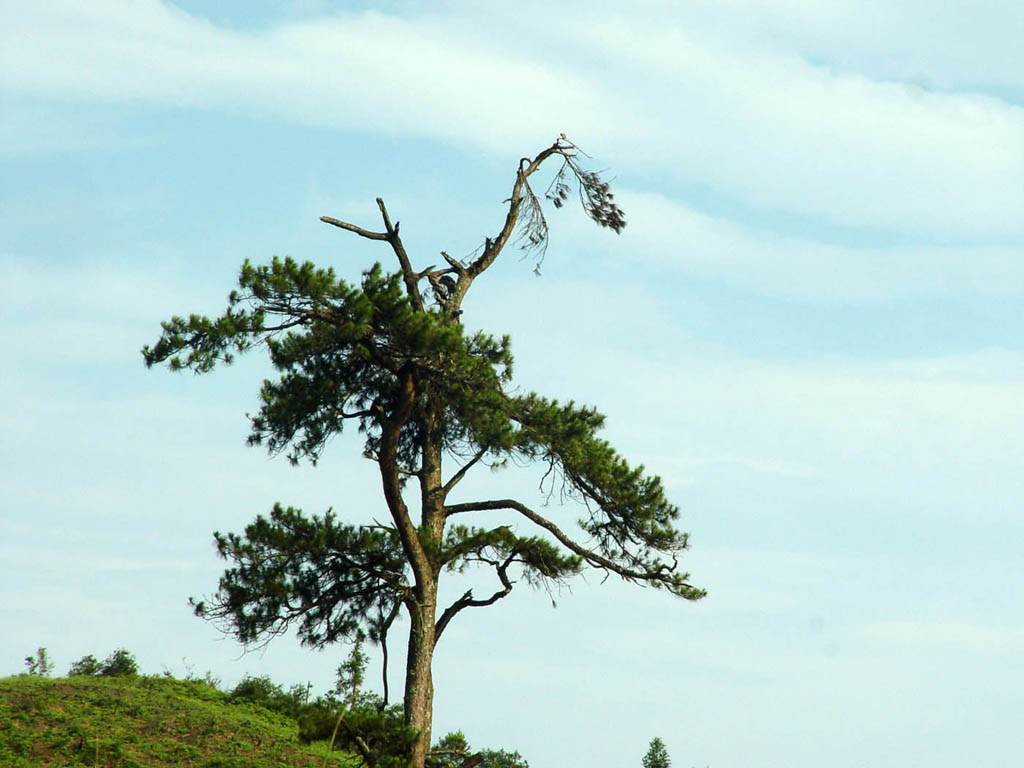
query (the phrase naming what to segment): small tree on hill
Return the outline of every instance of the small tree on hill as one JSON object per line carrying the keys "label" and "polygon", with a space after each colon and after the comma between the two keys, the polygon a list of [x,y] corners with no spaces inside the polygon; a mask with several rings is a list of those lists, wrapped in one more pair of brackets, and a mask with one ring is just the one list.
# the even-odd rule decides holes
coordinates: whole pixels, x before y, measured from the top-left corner
{"label": "small tree on hill", "polygon": [[[548,240],[548,222],[529,180],[548,161],[561,163],[544,197],[560,208],[575,189],[584,211],[598,224],[620,233],[626,222],[605,180],[581,166],[581,153],[564,136],[535,156],[519,161],[501,228],[465,261],[442,253],[446,266],[415,268],[381,198],[382,232],[325,216],[322,221],[391,249],[399,267],[392,273],[375,263],[355,286],[338,279],[332,270],[275,258],[267,267],[245,263],[226,312],[218,318],[172,317],[155,345],[142,350],[147,366],[167,362],[171,369],[207,373],[236,354],[265,348],[281,377],[262,384],[260,411],[251,417],[250,444],[315,464],[330,439],[352,423],[365,437],[363,454],[376,464],[389,517],[387,524],[358,525],[342,522],[332,510],[316,517],[279,504],[240,533],[215,534],[218,551],[229,563],[214,597],[194,604],[198,615],[219,621],[243,643],[260,642],[295,625],[303,643],[315,647],[366,636],[386,649],[387,630],[402,609],[409,619],[403,716],[416,734],[409,765],[423,768],[431,739],[434,648],[450,623],[466,609],[493,605],[508,595],[519,580],[535,585],[559,584],[589,567],[693,601],[704,595],[677,566],[688,537],[674,527],[678,511],[665,497],[660,480],[627,463],[598,434],[604,419],[596,410],[517,391],[510,386],[512,359],[508,339],[466,330],[462,323],[462,303],[470,289],[512,241],[542,261]],[[580,502],[585,512],[575,528],[510,497],[453,502],[450,495],[471,470],[509,462],[538,462],[565,498]],[[470,589],[448,606],[437,605],[441,574],[469,566],[491,568],[496,582],[493,592],[479,597]],[[506,524],[482,528],[473,521],[495,511],[506,513]]]}
{"label": "small tree on hill", "polygon": [[106,658],[99,673],[100,675],[109,676],[134,676],[138,674],[138,665],[134,655],[125,649],[121,648],[114,651]]}
{"label": "small tree on hill", "polygon": [[96,659],[95,655],[89,654],[73,662],[68,672],[68,677],[79,676],[90,676],[99,675],[103,667],[102,663]]}
{"label": "small tree on hill", "polygon": [[53,673],[54,665],[48,655],[46,647],[39,647],[34,654],[25,657],[24,661],[28,675],[35,676],[49,677]]}
{"label": "small tree on hill", "polygon": [[655,737],[651,741],[647,752],[642,760],[642,764],[643,768],[670,768],[671,762],[667,749],[660,737]]}

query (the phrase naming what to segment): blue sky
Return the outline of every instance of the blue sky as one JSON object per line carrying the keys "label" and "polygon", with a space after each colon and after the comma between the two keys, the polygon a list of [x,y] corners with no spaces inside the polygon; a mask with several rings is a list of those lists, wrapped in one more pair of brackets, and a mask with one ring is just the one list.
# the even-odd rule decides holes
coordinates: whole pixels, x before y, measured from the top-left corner
{"label": "blue sky", "polygon": [[[435,731],[463,728],[472,744],[519,749],[534,767],[637,765],[652,735],[663,737],[677,766],[1015,766],[1024,686],[1024,569],[1020,554],[1024,492],[1024,98],[1023,9],[1009,3],[821,0],[594,3],[187,3],[0,1],[0,263],[3,267],[0,481],[0,657],[12,673],[36,646],[46,645],[62,673],[78,657],[129,647],[147,671],[212,671],[230,685],[247,672],[327,688],[345,649],[313,654],[285,637],[250,655],[189,614],[187,597],[211,592],[220,572],[210,532],[236,530],[277,501],[368,521],[383,512],[373,472],[354,439],[338,439],[316,469],[291,467],[243,444],[265,363],[254,358],[205,378],[144,370],[139,352],[171,314],[219,311],[243,261],[285,254],[331,266],[349,278],[390,254],[317,221],[324,214],[376,227],[375,196],[384,197],[418,266],[469,252],[498,228],[518,157],[536,153],[564,131],[609,171],[630,224],[618,238],[566,210],[551,214],[552,239],[540,279],[510,251],[465,303],[465,323],[512,335],[519,383],[546,394],[595,404],[608,416],[607,436],[622,453],[662,476],[693,540],[686,566],[710,595],[698,605],[592,578],[554,597],[521,589],[497,606],[454,622],[437,650]],[[536,496],[536,472],[480,477],[473,491]]]}

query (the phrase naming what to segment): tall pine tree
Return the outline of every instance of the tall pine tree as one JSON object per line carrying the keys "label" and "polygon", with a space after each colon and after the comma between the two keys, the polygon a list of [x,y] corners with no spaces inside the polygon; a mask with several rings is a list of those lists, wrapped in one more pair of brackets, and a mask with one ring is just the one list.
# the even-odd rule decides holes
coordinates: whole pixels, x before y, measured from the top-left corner
{"label": "tall pine tree", "polygon": [[[490,606],[508,595],[519,580],[535,585],[561,583],[585,569],[594,569],[692,601],[704,595],[677,566],[688,537],[674,527],[679,510],[666,499],[660,480],[627,463],[598,434],[604,421],[598,411],[511,388],[510,340],[464,329],[461,308],[468,291],[511,242],[543,260],[549,225],[529,179],[550,160],[560,164],[544,196],[558,209],[575,193],[588,217],[618,234],[626,224],[606,181],[581,165],[579,148],[563,137],[536,155],[519,161],[502,226],[471,259],[459,260],[441,252],[447,266],[416,270],[381,198],[382,232],[324,216],[321,221],[390,247],[399,267],[394,272],[374,263],[355,286],[312,264],[276,259],[264,267],[245,263],[224,315],[213,319],[197,315],[165,321],[159,341],[142,351],[146,362],[205,374],[241,353],[264,348],[281,377],[263,382],[260,411],[251,417],[250,442],[296,461],[316,462],[330,439],[352,423],[365,437],[364,456],[376,463],[390,522],[368,526],[341,521],[331,510],[319,516],[279,504],[240,533],[214,534],[219,553],[229,563],[212,598],[194,604],[198,615],[218,621],[243,643],[259,642],[294,626],[303,643],[315,647],[367,637],[386,648],[388,628],[403,609],[410,620],[404,692],[405,721],[418,734],[408,765],[423,768],[430,744],[433,686],[431,663],[435,646],[452,620],[465,609]],[[584,517],[572,528],[512,497],[449,503],[449,495],[471,470],[509,462],[538,462],[566,496],[581,503]],[[492,593],[478,596],[471,589],[443,609],[437,603],[441,574],[471,566],[491,568],[496,582]],[[508,523],[492,527],[473,525],[478,513],[506,512]]]}

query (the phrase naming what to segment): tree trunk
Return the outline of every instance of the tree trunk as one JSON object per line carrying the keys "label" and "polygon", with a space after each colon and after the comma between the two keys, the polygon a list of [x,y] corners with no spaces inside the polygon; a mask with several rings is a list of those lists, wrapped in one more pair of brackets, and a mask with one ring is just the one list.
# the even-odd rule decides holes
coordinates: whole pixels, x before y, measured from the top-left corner
{"label": "tree trunk", "polygon": [[441,479],[441,436],[439,432],[440,419],[432,402],[427,400],[423,425],[424,436],[421,448],[421,467],[419,472],[421,501],[421,535],[425,534],[430,542],[423,555],[428,565],[415,570],[416,586],[414,602],[409,600],[410,613],[412,618],[408,648],[404,705],[406,724],[418,732],[409,763],[410,768],[423,768],[431,746],[433,688],[431,668],[436,639],[437,586],[440,569],[436,556],[441,546],[445,521],[443,509],[444,500]]}
{"label": "tree trunk", "polygon": [[410,768],[423,768],[431,742],[433,685],[431,669],[435,640],[436,582],[432,582],[417,590],[417,603],[410,606],[411,623],[406,670],[404,705],[405,722],[418,734],[413,747],[409,764]]}

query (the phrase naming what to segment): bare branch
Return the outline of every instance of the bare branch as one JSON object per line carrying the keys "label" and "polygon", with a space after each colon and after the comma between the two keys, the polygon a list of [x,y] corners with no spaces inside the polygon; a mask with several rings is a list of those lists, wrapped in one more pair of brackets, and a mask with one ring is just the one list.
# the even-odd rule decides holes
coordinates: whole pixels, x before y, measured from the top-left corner
{"label": "bare branch", "polygon": [[495,238],[489,240],[482,254],[468,268],[469,275],[474,278],[488,268],[498,256],[514,232],[518,219],[521,204],[524,198],[524,190],[528,177],[534,173],[546,159],[555,154],[564,154],[572,145],[564,142],[560,139],[531,159],[522,157],[520,165],[509,201],[509,207],[503,227]]}
{"label": "bare branch", "polygon": [[440,253],[447,263],[460,275],[468,271],[466,266],[452,257],[445,251],[441,251]]}
{"label": "bare branch", "polygon": [[368,239],[387,241],[388,235],[384,233],[373,232],[343,221],[327,216],[321,216],[320,221],[324,222],[351,232]]}
{"label": "bare branch", "polygon": [[435,627],[435,641],[440,638],[443,631],[458,612],[468,607],[486,607],[505,597],[512,591],[513,583],[508,577],[507,570],[517,555],[514,551],[501,563],[490,561],[495,567],[496,572],[504,588],[493,593],[489,598],[482,600],[473,599],[473,594],[471,589],[445,610]]}
{"label": "bare branch", "polygon": [[381,212],[387,233],[386,238],[392,247],[401,267],[408,297],[414,309],[420,312],[424,310],[422,299],[418,287],[418,275],[412,268],[411,263],[399,236],[399,221],[392,225],[391,221],[382,198],[378,197],[376,201]]}
{"label": "bare branch", "polygon": [[388,673],[388,666],[389,656],[387,644],[387,637],[389,629],[397,617],[403,603],[402,599],[395,602],[389,615],[385,617],[381,613],[381,622],[378,631],[379,641],[382,653],[382,669],[383,701],[381,706],[381,710],[387,706],[389,696]]}
{"label": "bare branch", "polygon": [[387,242],[391,245],[400,265],[407,293],[413,308],[419,311],[423,310],[422,298],[417,287],[420,275],[413,271],[410,261],[399,235],[399,222],[392,223],[384,203],[383,199],[378,197],[376,201],[381,212],[386,231],[382,233],[371,231],[350,223],[327,216],[320,216],[321,221],[351,232],[368,239]]}
{"label": "bare branch", "polygon": [[479,462],[486,453],[486,449],[481,449],[448,480],[442,487],[442,494],[445,498],[449,492],[462,480],[470,469]]}

